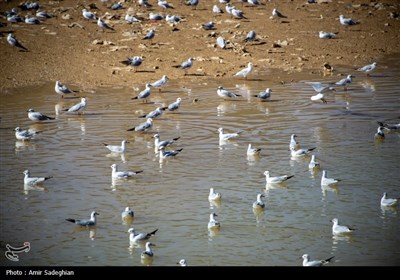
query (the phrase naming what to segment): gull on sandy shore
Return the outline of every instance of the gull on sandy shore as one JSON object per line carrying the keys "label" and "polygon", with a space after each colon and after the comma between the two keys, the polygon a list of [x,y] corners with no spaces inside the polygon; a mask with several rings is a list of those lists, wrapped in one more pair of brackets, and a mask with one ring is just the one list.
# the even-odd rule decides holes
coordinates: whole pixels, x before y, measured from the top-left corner
{"label": "gull on sandy shore", "polygon": [[17,140],[21,140],[25,141],[26,140],[30,140],[35,136],[40,133],[40,131],[28,130],[24,130],[19,127],[17,127],[13,130],[15,131],[15,136]]}
{"label": "gull on sandy shore", "polygon": [[78,112],[78,114],[82,114],[80,113],[85,109],[87,105],[87,101],[85,97],[82,97],[80,102],[74,105],[69,108],[65,109],[63,109],[63,111],[72,112]]}
{"label": "gull on sandy shore", "polygon": [[221,36],[219,36],[218,38],[217,36],[216,42],[217,46],[221,48],[221,49],[225,49],[226,47],[226,43],[225,39]]}
{"label": "gull on sandy shore", "polygon": [[393,199],[395,198],[387,198],[387,194],[388,193],[384,192],[380,202],[381,207],[391,207],[396,206],[399,200],[399,198]]}
{"label": "gull on sandy shore", "polygon": [[134,72],[138,71],[137,70],[137,67],[141,65],[143,61],[143,58],[140,56],[134,56],[130,58],[129,57],[125,60],[121,61],[124,65],[131,66],[134,68]]}
{"label": "gull on sandy shore", "polygon": [[212,8],[212,12],[216,14],[220,14],[223,13],[222,9],[220,8],[216,5],[215,4]]}
{"label": "gull on sandy shore", "polygon": [[26,15],[25,19],[25,23],[30,24],[41,24],[41,22],[38,18],[28,15]]}
{"label": "gull on sandy shore", "polygon": [[277,184],[282,183],[288,180],[293,177],[295,176],[293,175],[286,175],[271,177],[269,171],[265,171],[264,174],[266,178],[266,183],[269,184]]}
{"label": "gull on sandy shore", "polygon": [[28,49],[21,44],[12,33],[9,33],[7,37],[7,42],[12,46],[14,46],[23,50],[24,51],[28,51]]}
{"label": "gull on sandy shore", "polygon": [[310,258],[308,254],[305,254],[302,256],[303,260],[302,264],[304,267],[309,266],[321,266],[326,264],[330,262],[334,257],[334,256],[331,257],[324,260],[310,260]]}
{"label": "gull on sandy shore", "polygon": [[357,71],[358,71],[362,72],[367,73],[368,77],[369,76],[369,72],[371,72],[376,68],[377,64],[376,62],[371,63],[373,64],[366,65],[357,69]]}
{"label": "gull on sandy shore", "polygon": [[174,9],[174,6],[169,3],[165,0],[158,0],[158,1],[157,5],[162,8],[166,10],[167,9]]}
{"label": "gull on sandy shore", "polygon": [[153,124],[153,122],[152,118],[149,118],[146,120],[147,121],[140,124],[139,125],[127,130],[128,131],[138,131],[143,132],[147,131],[152,128]]}
{"label": "gull on sandy shore", "polygon": [[255,209],[265,209],[265,204],[262,199],[263,198],[266,196],[263,194],[259,194],[257,195],[257,199],[254,203],[253,201],[252,207]]}
{"label": "gull on sandy shore", "polygon": [[104,143],[103,144],[105,147],[113,153],[124,153],[126,150],[126,144],[129,143],[127,140],[122,140],[121,145],[111,145]]}
{"label": "gull on sandy shore", "polygon": [[344,15],[340,15],[339,18],[340,24],[347,26],[351,25],[355,25],[359,23],[358,22],[353,20],[354,19],[344,17]]}
{"label": "gull on sandy shore", "polygon": [[141,38],[144,40],[150,40],[150,43],[153,44],[153,40],[155,36],[155,31],[156,30],[152,29],[150,30],[146,33],[145,37]]}
{"label": "gull on sandy shore", "polygon": [[235,74],[233,75],[236,77],[245,77],[243,78],[247,79],[247,77],[251,72],[253,69],[253,64],[250,62],[249,62],[246,68],[245,68],[241,70]]}
{"label": "gull on sandy shore", "polygon": [[97,25],[102,29],[100,30],[104,31],[104,29],[108,29],[114,31],[115,31],[115,29],[108,25],[105,21],[100,18],[98,18],[97,23]]}
{"label": "gull on sandy shore", "polygon": [[24,185],[31,186],[42,183],[47,180],[53,178],[52,176],[42,177],[30,177],[30,171],[28,170],[26,170],[23,172],[24,176]]}
{"label": "gull on sandy shore", "polygon": [[211,21],[203,24],[202,23],[202,28],[206,30],[214,30],[215,28],[215,23]]}
{"label": "gull on sandy shore", "polygon": [[255,41],[256,39],[256,32],[253,30],[252,30],[248,32],[244,40],[246,42]]}
{"label": "gull on sandy shore", "polygon": [[270,100],[272,92],[273,91],[269,88],[265,88],[267,89],[264,91],[259,92],[257,95],[253,95],[253,97],[256,97],[260,99],[261,101],[265,101]]}
{"label": "gull on sandy shore", "polygon": [[339,219],[335,218],[331,220],[333,224],[332,229],[333,236],[334,235],[338,235],[347,234],[353,232],[355,229],[347,227],[347,226],[340,225],[338,224],[338,220]]}
{"label": "gull on sandy shore", "polygon": [[193,60],[195,60],[191,57],[186,61],[185,61],[179,65],[175,65],[172,67],[179,68],[185,71],[185,75],[187,75],[187,71],[191,68],[193,64]]}
{"label": "gull on sandy shore", "polygon": [[91,216],[89,220],[71,219],[69,218],[65,220],[76,224],[80,226],[95,226],[97,222],[96,217],[98,215],[99,215],[96,211],[92,211],[91,214]]}
{"label": "gull on sandy shore", "polygon": [[126,14],[124,19],[126,19],[124,20],[128,23],[141,22],[141,20],[140,20],[134,16],[129,14]]}
{"label": "gull on sandy shore", "polygon": [[324,39],[329,39],[336,38],[336,33],[321,31],[319,31],[319,38]]}
{"label": "gull on sandy shore", "polygon": [[168,79],[167,75],[163,75],[162,78],[152,83],[151,84],[152,87],[160,89],[159,90],[159,92],[161,91],[161,87],[162,87],[166,85],[169,79]]}
{"label": "gull on sandy shore", "polygon": [[275,8],[274,8],[272,12],[272,16],[274,17],[281,18],[286,18],[288,17],[284,15],[279,11]]}
{"label": "gull on sandy shore", "polygon": [[124,179],[136,176],[138,174],[143,172],[142,170],[136,171],[118,171],[118,167],[115,163],[111,165],[112,173],[111,175],[113,179]]}
{"label": "gull on sandy shore", "polygon": [[192,6],[193,9],[197,9],[198,3],[199,5],[199,0],[186,0],[185,3],[187,5]]}
{"label": "gull on sandy shore", "polygon": [[217,89],[217,95],[220,97],[225,98],[223,99],[228,98],[235,98],[241,96],[241,95],[225,90],[222,86],[219,86]]}
{"label": "gull on sandy shore", "polygon": [[41,121],[52,120],[56,119],[54,117],[50,117],[39,112],[37,112],[33,109],[31,108],[27,111],[28,113],[28,118],[33,121]]}
{"label": "gull on sandy shore", "polygon": [[321,180],[321,186],[327,186],[336,185],[339,181],[340,183],[341,179],[332,178],[328,178],[327,175],[327,171],[325,170],[323,170]]}
{"label": "gull on sandy shore", "polygon": [[95,20],[97,19],[94,13],[93,12],[86,10],[88,9],[83,9],[82,12],[83,17],[89,20]]}
{"label": "gull on sandy shore", "polygon": [[157,13],[154,13],[150,12],[149,15],[149,20],[155,21],[159,20],[163,20],[164,18],[163,16]]}

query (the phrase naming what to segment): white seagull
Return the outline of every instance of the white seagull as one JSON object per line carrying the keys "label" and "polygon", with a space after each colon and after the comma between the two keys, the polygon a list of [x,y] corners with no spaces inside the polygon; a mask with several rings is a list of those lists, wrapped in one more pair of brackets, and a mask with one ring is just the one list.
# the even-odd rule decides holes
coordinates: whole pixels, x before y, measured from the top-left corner
{"label": "white seagull", "polygon": [[221,200],[222,196],[221,193],[217,192],[214,192],[214,188],[210,188],[209,195],[208,194],[208,199],[210,202],[213,201],[217,201]]}
{"label": "white seagull", "polygon": [[114,31],[115,31],[115,29],[108,25],[105,21],[100,18],[98,18],[97,23],[97,24],[101,29],[102,30],[104,31],[104,29],[108,29]]}
{"label": "white seagull", "polygon": [[179,109],[182,99],[179,97],[178,97],[175,102],[174,102],[170,104],[166,107],[161,108],[164,110],[168,109],[168,111],[174,111],[178,109]]}
{"label": "white seagull", "polygon": [[9,33],[7,37],[7,40],[10,45],[13,46],[17,47],[25,51],[28,51],[28,49],[21,44],[15,37],[12,33]]}
{"label": "white seagull", "polygon": [[335,84],[340,86],[344,86],[344,90],[347,90],[347,85],[348,85],[353,82],[352,81],[353,76],[349,74],[348,76],[347,74],[347,77],[342,79],[335,83]]}
{"label": "white seagull", "polygon": [[264,174],[266,177],[266,183],[269,184],[277,184],[282,183],[291,178],[295,176],[293,175],[286,175],[271,177],[269,171],[265,171]]}
{"label": "white seagull", "polygon": [[33,121],[39,121],[52,120],[56,119],[54,117],[50,117],[43,114],[39,112],[37,112],[33,109],[31,108],[27,111],[28,113],[28,118]]}
{"label": "white seagull", "polygon": [[336,38],[336,34],[331,32],[319,31],[319,38],[324,39],[329,39]]}
{"label": "white seagull", "polygon": [[168,78],[167,75],[163,75],[161,79],[156,81],[152,83],[151,84],[152,87],[157,88],[159,89],[159,93],[161,91],[161,87],[163,87],[168,82]]}
{"label": "white seagull", "polygon": [[255,209],[263,209],[265,208],[265,204],[262,199],[263,198],[266,196],[263,194],[259,194],[257,195],[257,199],[254,203],[253,201],[252,207]]}
{"label": "white seagull", "polygon": [[266,88],[266,90],[258,93],[257,95],[253,95],[253,97],[257,97],[258,98],[262,101],[265,101],[270,99],[271,98],[272,90],[270,88]]}
{"label": "white seagull", "polygon": [[95,15],[95,14],[90,11],[86,10],[88,9],[83,9],[82,12],[83,17],[89,20],[95,20],[97,19]]}
{"label": "white seagull", "polygon": [[59,81],[56,81],[55,87],[55,91],[56,93],[61,95],[62,97],[63,98],[64,98],[64,94],[68,94],[78,92],[73,90],[72,90],[67,87],[67,86],[63,84]]}
{"label": "white seagull", "polygon": [[153,246],[154,246],[156,245],[150,242],[146,242],[145,249],[146,250],[142,251],[141,256],[142,259],[149,259],[153,258],[154,254],[151,248]]}
{"label": "white seagull", "polygon": [[338,220],[339,219],[335,218],[333,219],[332,220],[333,225],[332,227],[332,231],[333,235],[338,235],[347,234],[353,232],[355,229],[350,228],[346,226],[338,225]]}
{"label": "white seagull", "polygon": [[140,56],[134,56],[130,58],[129,57],[125,60],[121,61],[124,65],[131,66],[134,68],[134,72],[138,71],[137,70],[137,67],[141,65],[143,61],[143,58]]}
{"label": "white seagull", "polygon": [[340,24],[347,26],[351,25],[355,25],[359,23],[350,18],[345,18],[344,15],[340,15],[339,18]]}
{"label": "white seagull", "polygon": [[17,140],[29,140],[31,139],[39,133],[41,132],[39,131],[24,130],[19,127],[17,127],[13,130],[15,131],[15,136]]}
{"label": "white seagull", "polygon": [[261,149],[259,148],[253,148],[251,143],[249,143],[247,150],[247,156],[258,156],[260,155]]}
{"label": "white seagull", "polygon": [[86,98],[82,97],[81,100],[81,102],[74,105],[67,109],[63,109],[63,111],[72,112],[78,112],[78,114],[79,114],[85,109],[87,105],[87,101]]}
{"label": "white seagull", "polygon": [[151,93],[151,89],[152,85],[148,83],[145,85],[145,89],[141,91],[138,95],[130,99],[133,99],[131,100],[138,99],[144,99],[147,104],[147,98],[149,97]]}
{"label": "white seagull", "polygon": [[217,36],[216,43],[221,49],[225,49],[226,47],[226,43],[225,39],[221,36],[219,36],[218,38]]}
{"label": "white seagull", "polygon": [[312,154],[311,159],[308,166],[310,170],[311,169],[316,169],[320,168],[320,163],[315,160],[315,157],[317,156],[313,155]]}
{"label": "white seagull", "polygon": [[165,147],[161,146],[159,149],[160,153],[159,156],[160,154],[160,159],[171,158],[176,156],[184,149],[182,148],[177,149],[175,150],[167,151],[166,152]]}
{"label": "white seagull", "polygon": [[245,77],[243,78],[247,79],[247,77],[253,69],[253,64],[250,62],[249,62],[246,68],[243,69],[238,72],[233,76],[238,77]]}
{"label": "white seagull", "polygon": [[231,139],[234,138],[238,137],[242,132],[243,134],[243,131],[238,131],[234,133],[224,133],[224,130],[221,126],[218,130],[219,134],[219,139],[220,143],[222,141],[226,141]]}
{"label": "white seagull", "polygon": [[127,140],[122,140],[121,145],[111,145],[104,143],[103,144],[107,149],[114,153],[124,153],[126,150],[126,144],[129,143]]}
{"label": "white seagull", "polygon": [[52,176],[44,177],[30,177],[30,171],[28,170],[26,170],[23,172],[24,176],[24,185],[29,186],[31,186],[42,183],[47,180],[53,178]]}
{"label": "white seagull", "polygon": [[274,8],[272,12],[272,16],[275,17],[283,18],[287,18],[287,16],[285,16],[275,8]]}
{"label": "white seagull", "polygon": [[151,118],[153,119],[159,117],[163,114],[163,111],[164,109],[160,107],[157,107],[156,109],[152,111],[147,114],[140,116],[140,118]]}
{"label": "white seagull", "polygon": [[368,77],[369,76],[369,72],[373,71],[376,68],[377,64],[376,62],[371,63],[373,64],[366,65],[357,69],[357,71],[358,71],[362,72],[367,73]]}
{"label": "white seagull", "polygon": [[397,129],[400,129],[400,123],[396,124],[391,124],[380,122],[378,121],[379,126],[385,127],[383,128],[390,131],[394,130],[393,131],[399,130]]}
{"label": "white seagull", "polygon": [[130,242],[135,243],[144,241],[148,240],[153,236],[154,236],[158,229],[155,230],[149,233],[144,233],[136,232],[134,228],[130,228],[128,231],[129,234],[130,232],[129,238]]}
{"label": "white seagull", "polygon": [[221,86],[219,86],[217,90],[217,95],[220,97],[225,98],[223,99],[228,98],[235,98],[241,96],[241,95],[231,92],[230,92],[226,90]]}
{"label": "white seagull", "polygon": [[91,214],[91,216],[89,220],[71,219],[69,218],[65,220],[76,224],[80,226],[95,226],[97,221],[96,220],[96,216],[99,215],[96,211],[92,211]]}
{"label": "white seagull", "polygon": [[322,101],[323,103],[327,103],[327,102],[323,93],[319,93],[317,94],[312,96],[309,98],[313,101]]}
{"label": "white seagull", "polygon": [[299,149],[300,147],[300,145],[296,138],[297,138],[297,135],[296,134],[292,134],[291,137],[291,138],[289,146],[290,150],[294,149],[295,150]]}
{"label": "white seagull", "polygon": [[321,186],[328,186],[337,184],[337,183],[342,180],[340,179],[329,178],[325,177],[327,176],[327,171],[325,170],[323,170],[321,180]]}
{"label": "white seagull", "polygon": [[384,127],[383,126],[379,126],[377,129],[377,131],[374,136],[377,139],[384,139],[385,137],[385,135],[383,131]]}
{"label": "white seagull", "polygon": [[319,93],[324,93],[330,91],[336,91],[334,87],[332,87],[328,84],[323,84],[320,82],[304,82],[307,84],[311,85],[316,92]]}
{"label": "white seagull", "polygon": [[210,216],[210,218],[208,224],[208,229],[216,229],[220,228],[220,223],[216,220],[215,219],[216,216],[219,216],[215,213],[211,213]]}
{"label": "white seagull", "polygon": [[302,265],[305,266],[321,266],[326,264],[330,262],[334,257],[334,256],[331,257],[324,260],[310,260],[310,258],[308,254],[305,254],[301,257],[303,258],[303,262]]}
{"label": "white seagull", "polygon": [[160,139],[160,135],[157,133],[153,135],[155,147],[156,151],[160,151],[158,150],[162,147],[166,147],[176,142],[180,137],[173,138],[172,140],[165,140],[161,141]]}
{"label": "white seagull", "polygon": [[187,71],[192,67],[193,63],[193,59],[191,56],[188,60],[179,65],[175,65],[172,67],[179,68],[185,71],[185,75],[187,75]]}
{"label": "white seagull", "polygon": [[134,212],[130,207],[126,207],[124,211],[121,214],[122,221],[123,220],[130,219],[134,218]]}
{"label": "white seagull", "polygon": [[399,199],[387,198],[387,194],[388,193],[384,192],[382,197],[380,203],[382,207],[390,207],[395,206],[398,202]]}
{"label": "white seagull", "polygon": [[137,131],[144,132],[152,128],[153,124],[153,122],[152,118],[148,118],[147,121],[142,123],[137,126],[127,130],[128,131]]}
{"label": "white seagull", "polygon": [[114,179],[127,178],[132,177],[138,174],[143,172],[142,170],[138,171],[118,171],[118,167],[117,164],[113,164],[111,165],[112,171],[112,178]]}
{"label": "white seagull", "polygon": [[316,149],[316,147],[312,147],[314,148],[304,149],[297,149],[297,150],[294,148],[290,148],[291,152],[291,157],[294,158],[302,157],[308,155],[312,151]]}

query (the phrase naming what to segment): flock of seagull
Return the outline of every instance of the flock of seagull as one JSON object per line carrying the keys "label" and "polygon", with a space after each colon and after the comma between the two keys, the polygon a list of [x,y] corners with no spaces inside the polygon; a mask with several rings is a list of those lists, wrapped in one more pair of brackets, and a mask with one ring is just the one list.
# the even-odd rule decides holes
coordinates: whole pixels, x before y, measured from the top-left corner
{"label": "flock of seagull", "polygon": [[[318,101],[327,102],[325,94],[336,90],[335,87],[342,86],[345,91],[352,82],[353,76],[349,74],[345,78],[333,83],[307,82],[318,94],[311,96],[311,101]],[[126,131],[146,132],[152,129],[154,119],[160,117],[165,110],[174,111],[179,109],[182,100],[179,96],[176,101],[165,107],[158,107],[154,110],[141,116],[146,119],[146,121]],[[317,170],[321,168],[312,152],[317,147],[307,148],[301,148],[296,135],[292,133],[289,145],[291,157],[296,158],[312,156],[308,166],[310,170]],[[155,255],[151,248],[156,245],[148,241],[159,229],[147,233],[137,232],[133,227],[128,230],[130,243],[134,244],[145,242],[145,249],[141,254],[141,259],[151,259]],[[177,156],[184,149],[166,150],[167,147],[177,142],[179,137],[168,140],[160,140],[160,135],[156,132],[153,136],[155,151],[159,153],[160,160]],[[151,87],[160,89],[168,83],[168,76],[163,74],[162,78],[152,83],[147,83],[142,91],[131,100],[142,100],[146,103],[151,94]],[[111,176],[113,180],[126,179],[135,176],[143,171],[120,171],[115,163],[111,166]],[[266,184],[282,184],[295,176],[286,174],[276,176],[272,176],[269,170],[264,171]],[[70,218],[66,220],[79,226],[86,227],[96,226],[96,216],[100,214],[93,210],[90,215],[90,219],[74,219]],[[24,130],[19,127],[15,127],[15,136],[17,140],[28,141],[37,136],[41,131]],[[344,235],[351,234],[355,229],[339,224],[337,218],[332,218],[332,235]],[[31,186],[41,184],[53,177],[31,177],[29,170],[24,170],[24,185]],[[115,31],[115,29],[86,9],[82,9],[82,16],[88,20],[97,20],[98,27]],[[226,133],[221,126],[218,130],[220,146],[241,135],[243,131]],[[400,129],[400,124],[386,124],[378,121],[379,126],[375,138],[385,138],[384,130],[395,131]],[[68,108],[62,109],[68,113],[82,114],[87,106],[87,99],[83,96],[80,102]],[[35,122],[50,121],[56,119],[45,115],[30,108],[28,112],[28,118]],[[321,266],[330,262],[334,256],[321,260],[310,260],[308,253],[302,256],[304,266]],[[55,92],[62,97],[69,94],[76,94],[78,91],[72,89],[56,80]],[[226,5],[226,12],[239,19],[246,18],[243,12],[233,6],[228,1],[218,0]],[[322,170],[321,187],[333,187],[341,181],[340,179],[327,177],[327,170]],[[110,152],[121,154],[125,153],[128,140],[122,140],[120,145],[103,144]],[[267,208],[263,200],[265,194],[259,193],[252,205],[253,211],[263,211]],[[217,89],[217,95],[224,99],[234,99],[241,96],[225,89],[220,85]],[[212,212],[207,226],[210,231],[216,231],[220,229],[221,225],[217,219],[218,215]],[[142,63],[143,59],[139,56],[135,56],[120,62],[126,65],[131,66],[136,70]],[[398,199],[388,198],[386,192],[381,196],[381,207],[393,207],[398,203]],[[234,76],[246,79],[253,70],[253,63],[249,62],[245,68],[237,72]],[[193,64],[194,58],[190,57],[185,61],[173,67],[182,69],[186,75]],[[222,199],[221,193],[215,192],[214,188],[210,188],[208,199],[210,203],[220,203]],[[254,96],[263,101],[271,100],[272,91],[269,87]],[[8,43],[24,51],[29,51],[10,33],[7,38]],[[129,206],[121,214],[122,221],[133,220],[134,212]],[[377,67],[377,62],[358,68],[357,70],[368,75]],[[255,148],[249,143],[246,156],[255,157],[260,155],[261,149]],[[320,39],[331,39],[337,37],[336,33],[320,31],[318,35]],[[340,15],[339,20],[342,25],[351,25],[360,23]],[[10,22],[19,21],[17,11],[13,9],[6,17]],[[158,0],[158,6],[164,9],[173,9],[172,5],[166,1]],[[155,35],[155,30],[150,30],[143,39],[151,41]],[[282,13],[273,8],[272,17],[287,18]],[[254,31],[250,31],[247,35],[245,41],[255,40],[256,35]],[[213,22],[209,22],[202,25],[203,29],[210,30],[215,28]],[[225,48],[225,40],[221,37],[217,37],[217,46]],[[187,0],[186,4],[197,8],[199,0]],[[25,22],[31,24],[39,23],[32,17],[26,17]],[[178,22],[181,18],[168,15],[167,21]],[[146,7],[151,7],[147,0],[138,0],[139,4]],[[119,2],[110,7],[114,10],[122,8],[123,4]],[[260,5],[258,0],[248,0],[247,3],[251,5]],[[220,13],[223,11],[215,4],[212,13]],[[181,259],[177,264],[187,266],[187,260]],[[125,19],[133,22],[139,20],[131,16]],[[151,13],[150,20],[158,16]]]}

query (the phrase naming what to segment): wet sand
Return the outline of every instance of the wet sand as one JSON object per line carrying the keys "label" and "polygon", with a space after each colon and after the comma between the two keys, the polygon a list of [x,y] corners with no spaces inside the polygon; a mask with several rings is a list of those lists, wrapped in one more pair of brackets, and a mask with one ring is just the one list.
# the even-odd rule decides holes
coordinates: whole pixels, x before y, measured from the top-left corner
{"label": "wet sand", "polygon": [[[296,71],[323,74],[326,62],[333,67],[333,75],[345,75],[335,70],[345,65],[356,68],[377,61],[383,56],[397,53],[400,34],[399,18],[400,4],[393,1],[318,1],[314,4],[309,4],[305,1],[261,1],[263,5],[254,7],[232,1],[235,6],[243,11],[246,19],[234,19],[226,13],[225,6],[217,1],[201,1],[197,9],[184,5],[182,0],[169,0],[175,9],[164,10],[156,5],[156,1],[150,1],[153,7],[145,8],[138,5],[136,1],[123,1],[124,8],[116,11],[110,9],[111,2],[66,0],[62,1],[39,1],[40,8],[54,16],[37,25],[22,23],[9,23],[3,15],[0,21],[8,24],[0,29],[2,36],[0,43],[0,89],[6,89],[50,82],[58,80],[80,90],[87,90],[101,86],[143,87],[144,83],[156,81],[163,75],[184,84],[210,79],[230,78],[250,61],[256,66],[251,76],[269,69],[282,69],[289,73]],[[116,31],[102,31],[95,22],[83,19],[82,8],[88,9],[107,21]],[[165,21],[148,21],[149,12],[182,16],[182,21],[177,24],[169,24]],[[136,55],[143,57],[143,64],[135,71],[132,67],[123,65],[121,61]],[[29,51],[25,52],[9,45],[6,38],[11,31]],[[183,70],[172,67],[190,58],[194,57],[194,64],[186,76]],[[0,2],[1,13],[18,6],[20,1]],[[360,22],[353,26],[344,26],[339,23],[340,14]],[[320,30],[337,33],[337,39],[320,39],[317,34]],[[143,19],[140,23],[129,24],[123,19],[127,13]],[[252,42],[244,42],[246,35],[251,29],[255,31],[258,39]],[[221,49],[215,44],[218,36],[223,36],[227,42],[227,49]],[[142,40],[149,29],[155,29],[156,35],[152,41]],[[210,21],[215,22],[216,30],[204,30],[200,25]],[[288,18],[271,18],[271,12],[275,7]],[[216,15],[211,11],[214,3],[224,10],[224,14]],[[20,15],[33,14],[36,12],[18,10]]]}

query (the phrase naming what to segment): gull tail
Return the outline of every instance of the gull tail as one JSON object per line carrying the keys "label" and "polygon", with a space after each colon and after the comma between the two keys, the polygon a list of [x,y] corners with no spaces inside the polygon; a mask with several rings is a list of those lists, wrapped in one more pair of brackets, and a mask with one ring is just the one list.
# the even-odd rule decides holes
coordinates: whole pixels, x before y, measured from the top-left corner
{"label": "gull tail", "polygon": [[44,177],[44,180],[47,180],[53,178],[53,176],[47,176],[49,177]]}
{"label": "gull tail", "polygon": [[155,233],[159,230],[157,229],[155,230],[154,231],[149,233],[149,235],[155,235]]}
{"label": "gull tail", "polygon": [[131,100],[138,99],[138,96],[131,98]]}
{"label": "gull tail", "polygon": [[286,180],[287,180],[291,178],[295,176],[293,175],[289,175],[291,176],[288,176]]}
{"label": "gull tail", "polygon": [[131,61],[129,60],[125,60],[120,62],[123,64],[129,66],[131,63]]}
{"label": "gull tail", "polygon": [[171,67],[177,68],[181,68],[181,65],[174,65]]}
{"label": "gull tail", "polygon": [[328,263],[336,256],[331,256],[333,257],[328,258],[323,261],[324,264]]}
{"label": "gull tail", "polygon": [[180,139],[180,137],[177,137],[172,139],[174,141],[176,141]]}
{"label": "gull tail", "polygon": [[142,170],[138,170],[140,171],[135,171],[136,174],[142,173],[144,171]]}
{"label": "gull tail", "polygon": [[110,144],[102,143],[104,146],[108,146]]}
{"label": "gull tail", "polygon": [[65,220],[73,223],[77,222],[76,221],[75,219],[71,219],[69,218]]}
{"label": "gull tail", "polygon": [[134,131],[135,129],[135,127],[131,128],[126,131]]}
{"label": "gull tail", "polygon": [[308,151],[306,152],[310,152],[316,149],[318,147],[314,147],[306,150]]}

